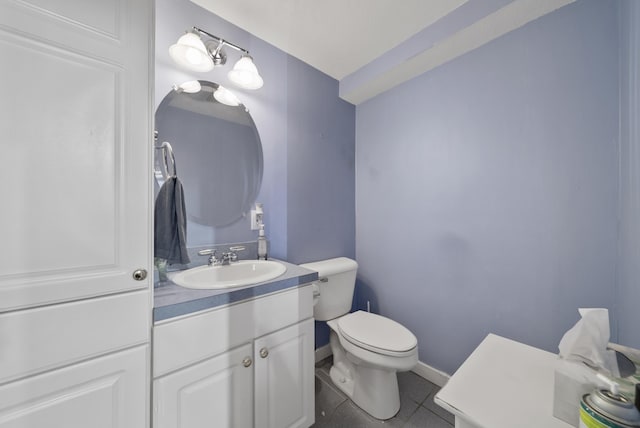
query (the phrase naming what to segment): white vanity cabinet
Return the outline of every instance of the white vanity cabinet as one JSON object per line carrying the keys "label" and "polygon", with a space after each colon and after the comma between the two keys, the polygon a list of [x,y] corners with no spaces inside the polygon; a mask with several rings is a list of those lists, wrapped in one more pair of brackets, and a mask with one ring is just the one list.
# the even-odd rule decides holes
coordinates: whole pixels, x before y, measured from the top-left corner
{"label": "white vanity cabinet", "polygon": [[310,286],[303,286],[256,298],[252,300],[160,322],[154,326],[154,346],[153,418],[155,428],[254,427],[283,428],[305,428],[314,424],[314,339],[312,291]]}
{"label": "white vanity cabinet", "polygon": [[315,412],[314,387],[314,330],[313,319],[308,319],[297,324],[260,338],[254,341],[255,377],[255,428],[304,428],[314,423]]}
{"label": "white vanity cabinet", "polygon": [[178,371],[155,381],[154,386],[155,401],[154,428],[189,428],[219,426],[224,427],[253,428],[253,388],[254,378],[251,358],[253,351],[251,344],[247,344]]}

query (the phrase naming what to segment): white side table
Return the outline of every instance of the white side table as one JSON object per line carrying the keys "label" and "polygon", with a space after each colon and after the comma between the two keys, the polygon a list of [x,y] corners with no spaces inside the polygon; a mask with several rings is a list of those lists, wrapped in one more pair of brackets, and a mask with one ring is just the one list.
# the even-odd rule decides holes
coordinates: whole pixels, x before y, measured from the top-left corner
{"label": "white side table", "polygon": [[573,428],[572,426],[553,416],[554,369],[559,360],[557,355],[492,334],[489,334],[480,344],[438,393],[434,401],[455,416],[455,428]]}

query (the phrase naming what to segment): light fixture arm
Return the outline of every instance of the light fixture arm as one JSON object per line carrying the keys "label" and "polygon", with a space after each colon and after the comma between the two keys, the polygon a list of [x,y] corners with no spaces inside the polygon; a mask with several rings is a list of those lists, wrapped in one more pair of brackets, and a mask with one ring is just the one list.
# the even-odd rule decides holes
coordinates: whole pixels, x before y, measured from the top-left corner
{"label": "light fixture arm", "polygon": [[204,34],[211,38],[219,44],[218,50],[223,46],[227,46],[241,52],[245,55],[249,55],[249,51],[238,46],[221,38],[214,35],[206,31],[194,26],[192,29],[197,32]]}

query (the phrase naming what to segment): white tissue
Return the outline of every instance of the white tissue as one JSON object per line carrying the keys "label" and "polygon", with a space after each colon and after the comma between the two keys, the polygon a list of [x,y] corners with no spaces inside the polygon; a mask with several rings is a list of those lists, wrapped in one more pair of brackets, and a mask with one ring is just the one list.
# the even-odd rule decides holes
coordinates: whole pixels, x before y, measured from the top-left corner
{"label": "white tissue", "polygon": [[560,356],[568,360],[578,361],[583,362],[593,368],[607,372],[616,377],[619,376],[618,368],[615,351],[607,349],[610,336],[610,332],[608,310],[604,308],[580,308],[579,312],[582,318],[569,330],[563,336],[559,344]]}

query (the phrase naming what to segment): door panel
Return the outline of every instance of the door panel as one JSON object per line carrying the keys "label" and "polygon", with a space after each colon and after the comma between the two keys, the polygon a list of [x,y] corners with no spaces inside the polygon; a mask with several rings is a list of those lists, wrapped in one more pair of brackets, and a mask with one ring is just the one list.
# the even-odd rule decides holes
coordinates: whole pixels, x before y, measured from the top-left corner
{"label": "door panel", "polygon": [[138,291],[99,298],[0,314],[0,384],[61,366],[67,365],[112,351],[149,342],[149,320],[150,304],[149,291]]}
{"label": "door panel", "polygon": [[80,25],[98,32],[101,32],[112,37],[117,38],[119,29],[119,16],[120,2],[97,0],[84,0],[79,2],[75,2],[66,0],[20,0],[25,7],[31,7],[36,13],[47,14],[54,18],[65,20],[75,24]]}
{"label": "door panel", "polygon": [[148,415],[146,399],[146,367],[148,355],[148,345],[135,348],[12,383],[0,386],[0,428],[62,427],[67,428],[127,428],[148,426]]}
{"label": "door panel", "polygon": [[150,55],[152,44],[152,8],[149,1],[52,0],[0,1],[0,57],[5,59],[0,71],[0,81],[5,82],[0,100],[0,133],[3,139],[0,179],[3,183],[3,208],[0,217],[4,232],[0,254],[0,312],[148,287],[151,280],[135,281],[131,275],[138,267],[150,271],[150,156],[151,144]]}

